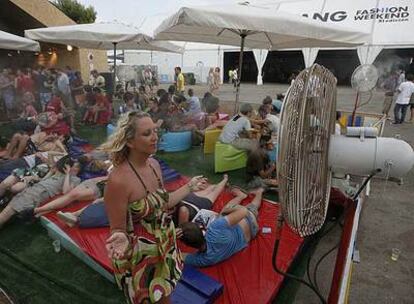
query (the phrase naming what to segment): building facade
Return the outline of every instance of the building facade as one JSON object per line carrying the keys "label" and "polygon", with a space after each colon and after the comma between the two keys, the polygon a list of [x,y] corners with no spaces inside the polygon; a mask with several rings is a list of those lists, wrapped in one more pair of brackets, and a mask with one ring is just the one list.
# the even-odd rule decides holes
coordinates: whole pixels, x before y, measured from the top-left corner
{"label": "building facade", "polygon": [[[84,80],[89,78],[90,69],[94,68],[102,72],[107,72],[108,68],[106,51],[97,50],[81,49],[73,47],[72,49],[66,45],[53,44],[47,43],[40,43],[41,47],[41,52],[35,53],[0,51],[0,66],[8,66],[17,67],[42,65],[46,67],[62,67],[69,66],[74,70],[80,71]],[[47,0],[2,0],[0,3],[0,30],[2,30],[20,36],[24,36],[24,30],[35,28],[46,27],[69,25],[76,24],[73,20],[68,17],[51,3]]]}

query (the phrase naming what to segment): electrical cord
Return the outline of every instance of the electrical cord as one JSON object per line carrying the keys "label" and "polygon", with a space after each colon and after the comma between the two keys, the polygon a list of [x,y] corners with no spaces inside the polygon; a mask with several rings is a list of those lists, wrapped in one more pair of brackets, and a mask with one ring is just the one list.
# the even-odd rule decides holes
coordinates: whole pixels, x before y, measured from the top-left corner
{"label": "electrical cord", "polygon": [[[334,224],[325,231],[325,229],[322,234],[317,236],[316,241],[311,245],[314,247],[318,244],[320,240],[324,237],[331,231],[334,229],[338,222],[337,223],[337,219],[335,219]],[[311,275],[310,266],[312,258],[312,255],[309,255],[307,262],[307,269],[306,273],[308,281],[318,289],[319,292],[320,290],[312,279],[310,273]]]}
{"label": "electrical cord", "polygon": [[[338,244],[337,244],[322,255],[316,263],[314,268],[313,275],[313,283],[318,290],[319,290],[319,286],[317,282],[317,271],[319,266],[326,257],[336,249],[339,247],[340,243],[339,241]],[[341,221],[344,216],[348,211],[350,207],[353,204],[349,204],[344,210],[340,216],[335,220],[335,222],[330,229],[329,229],[323,234],[322,235],[319,240],[326,236],[331,230],[338,225],[343,231],[344,225]],[[356,200],[353,200],[354,203],[356,203]],[[360,192],[359,190],[358,195]]]}
{"label": "electrical cord", "polygon": [[[306,281],[302,282],[298,280],[299,282],[303,283],[310,288],[317,294],[321,301],[321,303],[325,303],[326,300],[320,298],[323,297],[321,294],[319,286],[317,282],[317,270],[322,261],[332,252],[340,245],[340,241],[339,243],[322,255],[322,256],[317,262],[314,269],[313,274],[313,278],[312,280],[311,275],[310,266],[312,258],[312,255],[310,255],[307,261],[307,266],[306,275],[309,282],[309,286]],[[318,236],[316,240],[312,246],[316,246],[319,242],[321,240],[339,224],[342,228],[342,226],[340,222],[342,215],[335,220],[334,224],[325,231],[319,236]],[[347,210],[348,209],[344,210],[342,214],[344,214]],[[296,278],[290,277],[294,280]],[[276,272],[278,272],[277,269]]]}
{"label": "electrical cord", "polygon": [[[339,247],[340,243],[339,241],[338,244],[337,244],[322,255],[318,261],[316,262],[315,267],[313,273],[313,280],[312,282],[317,289],[319,290],[319,286],[317,282],[317,271],[319,266],[324,259],[332,252],[337,248]],[[342,213],[335,221],[335,222],[325,233],[321,235],[320,240],[324,237],[331,231],[332,231],[335,226],[338,225],[343,229],[345,224],[341,223],[341,220],[348,210],[350,208],[351,204],[349,204]]]}
{"label": "electrical cord", "polygon": [[279,245],[280,241],[279,239],[276,239],[273,251],[272,257],[272,261],[273,269],[278,273],[283,276],[297,281],[305,285],[311,289],[318,297],[321,303],[325,304],[327,303],[326,301],[321,294],[313,285],[299,277],[288,273],[281,270],[277,268],[276,262],[276,258]]}
{"label": "electrical cord", "polygon": [[[308,260],[307,265],[307,275],[309,282],[306,281],[301,278],[288,273],[281,270],[277,268],[276,259],[280,241],[280,231],[283,225],[283,216],[280,214],[278,218],[278,228],[279,234],[276,238],[273,251],[272,258],[272,264],[274,271],[288,278],[293,279],[305,285],[311,289],[318,297],[322,304],[326,304],[327,302],[322,295],[317,284],[317,270],[322,261],[332,252],[340,245],[340,242],[333,247],[324,254],[322,256],[317,262],[314,269],[313,278],[314,282],[311,280],[309,271],[310,269],[310,264],[311,256]],[[363,183],[355,194],[352,198],[353,202],[357,203],[357,199],[359,195],[366,186],[372,177],[381,172],[381,169],[377,169],[372,171],[370,175],[365,179]],[[331,227],[320,236],[318,237],[319,241],[324,237],[331,231],[339,224],[343,229],[343,225],[340,224],[342,218],[350,208],[351,204],[349,204]]]}
{"label": "electrical cord", "polygon": [[324,254],[321,257],[317,262],[315,265],[314,271],[313,274],[313,283],[318,290],[319,290],[319,286],[317,280],[317,271],[319,266],[324,259],[331,253],[336,249],[339,247],[340,243],[339,241],[335,246],[330,249]]}
{"label": "electrical cord", "polygon": [[312,254],[309,254],[309,256],[307,260],[306,273],[307,279],[309,283],[316,287],[314,283],[312,281],[310,274],[310,266],[312,258]]}
{"label": "electrical cord", "polygon": [[[319,266],[326,257],[336,249],[340,246],[340,242],[330,249],[321,256],[315,265],[313,273],[313,279],[312,281],[308,272],[307,276],[309,280],[315,287],[319,292],[319,286],[317,280],[317,271]],[[349,209],[352,204],[349,204],[344,210],[340,216],[336,219],[334,224],[326,231],[319,237],[319,241],[324,237],[338,225],[339,225],[343,231],[344,223],[341,223],[341,221]],[[355,205],[357,203],[357,199],[359,195],[366,186],[371,179],[377,174],[381,172],[381,169],[377,169],[372,171],[370,175],[365,179],[363,183],[358,190],[354,195],[352,199]],[[311,270],[310,269],[310,263],[311,257],[308,261],[307,271]]]}

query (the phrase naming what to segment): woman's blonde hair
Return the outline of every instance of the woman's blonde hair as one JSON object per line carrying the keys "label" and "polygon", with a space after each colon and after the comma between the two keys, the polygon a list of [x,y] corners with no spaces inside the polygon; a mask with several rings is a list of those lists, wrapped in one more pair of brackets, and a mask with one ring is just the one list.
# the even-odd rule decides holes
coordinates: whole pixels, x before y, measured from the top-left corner
{"label": "woman's blonde hair", "polygon": [[132,111],[122,115],[118,120],[116,129],[113,134],[109,137],[107,141],[100,146],[99,149],[109,153],[111,161],[116,168],[118,166],[127,159],[129,152],[129,148],[126,144],[135,137],[137,124],[135,123],[137,119],[141,119],[145,117],[150,117],[150,115],[144,112],[140,111]]}

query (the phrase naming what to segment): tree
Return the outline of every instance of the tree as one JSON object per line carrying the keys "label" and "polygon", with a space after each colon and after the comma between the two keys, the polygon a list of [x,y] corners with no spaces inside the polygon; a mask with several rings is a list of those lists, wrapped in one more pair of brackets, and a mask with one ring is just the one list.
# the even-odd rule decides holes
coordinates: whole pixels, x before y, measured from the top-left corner
{"label": "tree", "polygon": [[92,5],[87,7],[83,5],[76,0],[54,0],[52,3],[66,15],[77,23],[80,24],[87,23],[91,23],[95,22],[97,13]]}

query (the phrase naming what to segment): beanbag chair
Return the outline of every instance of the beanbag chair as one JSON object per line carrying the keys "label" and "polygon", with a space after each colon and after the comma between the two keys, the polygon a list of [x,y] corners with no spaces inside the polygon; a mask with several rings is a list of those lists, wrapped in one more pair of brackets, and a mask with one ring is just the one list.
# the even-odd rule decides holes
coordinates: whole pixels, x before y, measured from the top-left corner
{"label": "beanbag chair", "polygon": [[215,171],[216,173],[220,172],[224,172],[238,169],[246,167],[247,159],[247,152],[244,150],[240,150],[236,148],[230,144],[225,144],[217,141],[215,145]]}

